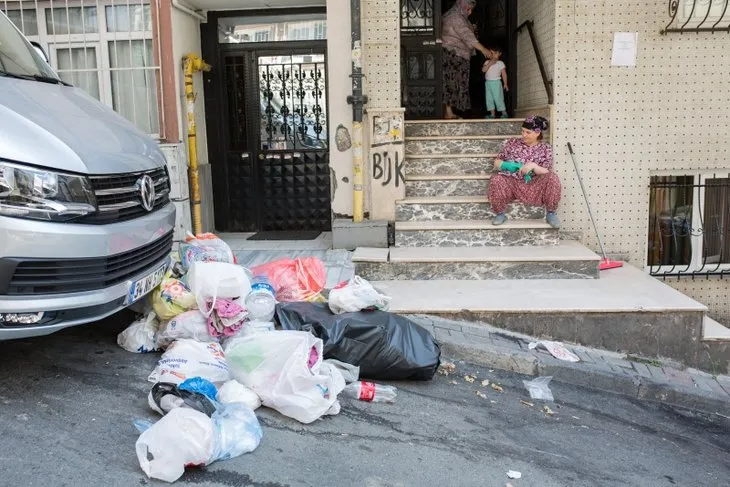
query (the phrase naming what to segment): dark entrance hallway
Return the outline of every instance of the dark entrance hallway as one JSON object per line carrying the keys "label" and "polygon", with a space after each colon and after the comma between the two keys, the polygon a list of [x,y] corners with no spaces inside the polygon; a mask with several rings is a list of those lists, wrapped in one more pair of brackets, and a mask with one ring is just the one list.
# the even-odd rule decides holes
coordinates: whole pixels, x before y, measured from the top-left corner
{"label": "dark entrance hallway", "polygon": [[[455,0],[401,0],[401,64],[403,104],[406,108],[406,118],[411,120],[426,119],[438,119],[443,117],[442,96],[442,75],[441,16],[453,6]],[[478,39],[485,46],[500,46],[504,52],[502,59],[506,64],[511,89],[505,99],[510,114],[514,111],[515,101],[511,93],[516,93],[516,35],[517,9],[516,0],[479,0],[469,20],[476,25]],[[485,114],[485,99],[484,78],[481,70],[485,58],[478,52],[471,60],[469,88],[471,99],[471,111],[457,114],[465,118],[483,118]]]}

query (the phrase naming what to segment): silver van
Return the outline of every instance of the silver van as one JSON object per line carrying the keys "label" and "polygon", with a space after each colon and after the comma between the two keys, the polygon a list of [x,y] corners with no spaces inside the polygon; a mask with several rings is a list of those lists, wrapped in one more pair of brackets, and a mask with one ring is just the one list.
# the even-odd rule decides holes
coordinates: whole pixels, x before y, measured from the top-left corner
{"label": "silver van", "polygon": [[164,157],[155,141],[139,131],[129,122],[79,89],[62,82],[42,57],[37,46],[32,45],[0,11],[0,340],[48,334],[63,328],[102,319],[137,301],[159,284],[169,264],[176,210],[170,200],[170,182]]}

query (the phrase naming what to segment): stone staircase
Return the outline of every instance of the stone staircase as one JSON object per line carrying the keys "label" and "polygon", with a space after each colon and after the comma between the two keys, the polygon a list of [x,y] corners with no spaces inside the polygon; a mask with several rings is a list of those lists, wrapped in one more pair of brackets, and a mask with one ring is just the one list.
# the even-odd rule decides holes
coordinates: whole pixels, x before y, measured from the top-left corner
{"label": "stone staircase", "polygon": [[357,248],[352,257],[356,272],[392,298],[391,311],[404,314],[426,314],[477,321],[536,336],[651,357],[668,357],[715,373],[728,371],[730,360],[730,330],[707,317],[707,308],[631,265],[598,273],[599,256],[575,240],[560,240],[560,233],[544,222],[544,210],[512,203],[507,223],[494,227],[487,192],[494,159],[504,139],[519,136],[521,120],[405,122],[405,198],[395,203],[395,245],[391,248]]}
{"label": "stone staircase", "polygon": [[544,222],[544,209],[511,204],[508,222],[500,226],[493,226],[490,221],[494,215],[488,202],[487,191],[494,159],[506,139],[519,136],[521,120],[495,120],[461,121],[406,122],[405,198],[396,202],[395,245],[393,249],[359,249],[354,256],[357,273],[369,280],[490,279],[598,279],[598,256],[577,242],[561,242],[557,231]]}

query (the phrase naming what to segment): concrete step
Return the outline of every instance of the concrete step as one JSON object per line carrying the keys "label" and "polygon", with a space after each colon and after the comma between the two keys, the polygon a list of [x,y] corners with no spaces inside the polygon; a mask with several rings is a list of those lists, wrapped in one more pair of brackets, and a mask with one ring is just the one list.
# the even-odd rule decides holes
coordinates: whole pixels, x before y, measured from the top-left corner
{"label": "concrete step", "polygon": [[575,280],[569,279],[539,280],[404,280],[370,281],[376,288],[392,298],[390,311],[402,314],[425,314],[484,323],[533,336],[649,357],[673,358],[693,367],[701,366],[702,358],[700,338],[706,307],[638,269],[626,264],[623,268],[600,271],[600,279]]}
{"label": "concrete step", "polygon": [[405,177],[406,183],[406,197],[424,197],[447,196],[484,196],[487,194],[488,184],[491,174],[479,174],[475,175],[463,174],[454,174],[450,175],[414,175]]}
{"label": "concrete step", "polygon": [[431,247],[381,249],[357,249],[353,256],[356,273],[369,280],[470,280],[495,279],[598,279],[599,256],[577,242],[571,241],[561,243],[556,246],[478,247],[463,248]]}
{"label": "concrete step", "polygon": [[535,220],[509,220],[503,225],[495,226],[489,221],[464,220],[432,221],[399,221],[395,223],[395,247],[470,247],[503,246],[557,245],[559,241],[558,231],[550,227],[545,221]]}
{"label": "concrete step", "polygon": [[413,175],[448,175],[455,174],[486,175],[492,173],[493,162],[497,155],[496,153],[469,154],[440,154],[410,155],[406,157],[404,172],[407,177]]}
{"label": "concrete step", "polygon": [[721,324],[708,316],[705,316],[703,323],[702,336],[702,340],[706,342],[726,342],[730,343],[730,329]]}
{"label": "concrete step", "polygon": [[708,316],[705,316],[703,321],[700,358],[700,362],[697,367],[714,374],[730,372],[730,328],[724,326]]}
{"label": "concrete step", "polygon": [[[422,221],[445,220],[491,220],[494,216],[486,196],[440,196],[438,197],[409,197],[396,202],[396,221]],[[528,206],[518,203],[513,203],[508,206],[507,214],[510,220],[544,219],[545,213],[544,208]]]}
{"label": "concrete step", "polygon": [[454,136],[443,136],[413,137],[405,139],[405,153],[407,156],[414,155],[437,154],[474,154],[495,153],[499,152],[504,140],[511,137],[498,135],[489,135],[487,136],[470,136],[466,137]]}
{"label": "concrete step", "polygon": [[418,121],[407,121],[405,124],[405,137],[426,136],[449,136],[494,135],[502,135],[519,136],[521,132],[522,119],[504,119],[488,120],[440,120]]}

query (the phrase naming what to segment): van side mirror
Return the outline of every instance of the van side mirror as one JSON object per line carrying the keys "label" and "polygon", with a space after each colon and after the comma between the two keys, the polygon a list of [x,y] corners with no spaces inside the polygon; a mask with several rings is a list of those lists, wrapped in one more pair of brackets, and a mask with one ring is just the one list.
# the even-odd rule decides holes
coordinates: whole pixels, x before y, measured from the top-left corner
{"label": "van side mirror", "polygon": [[46,63],[50,65],[50,61],[48,56],[43,48],[39,43],[35,41],[31,41],[31,44],[38,54],[44,59]]}

